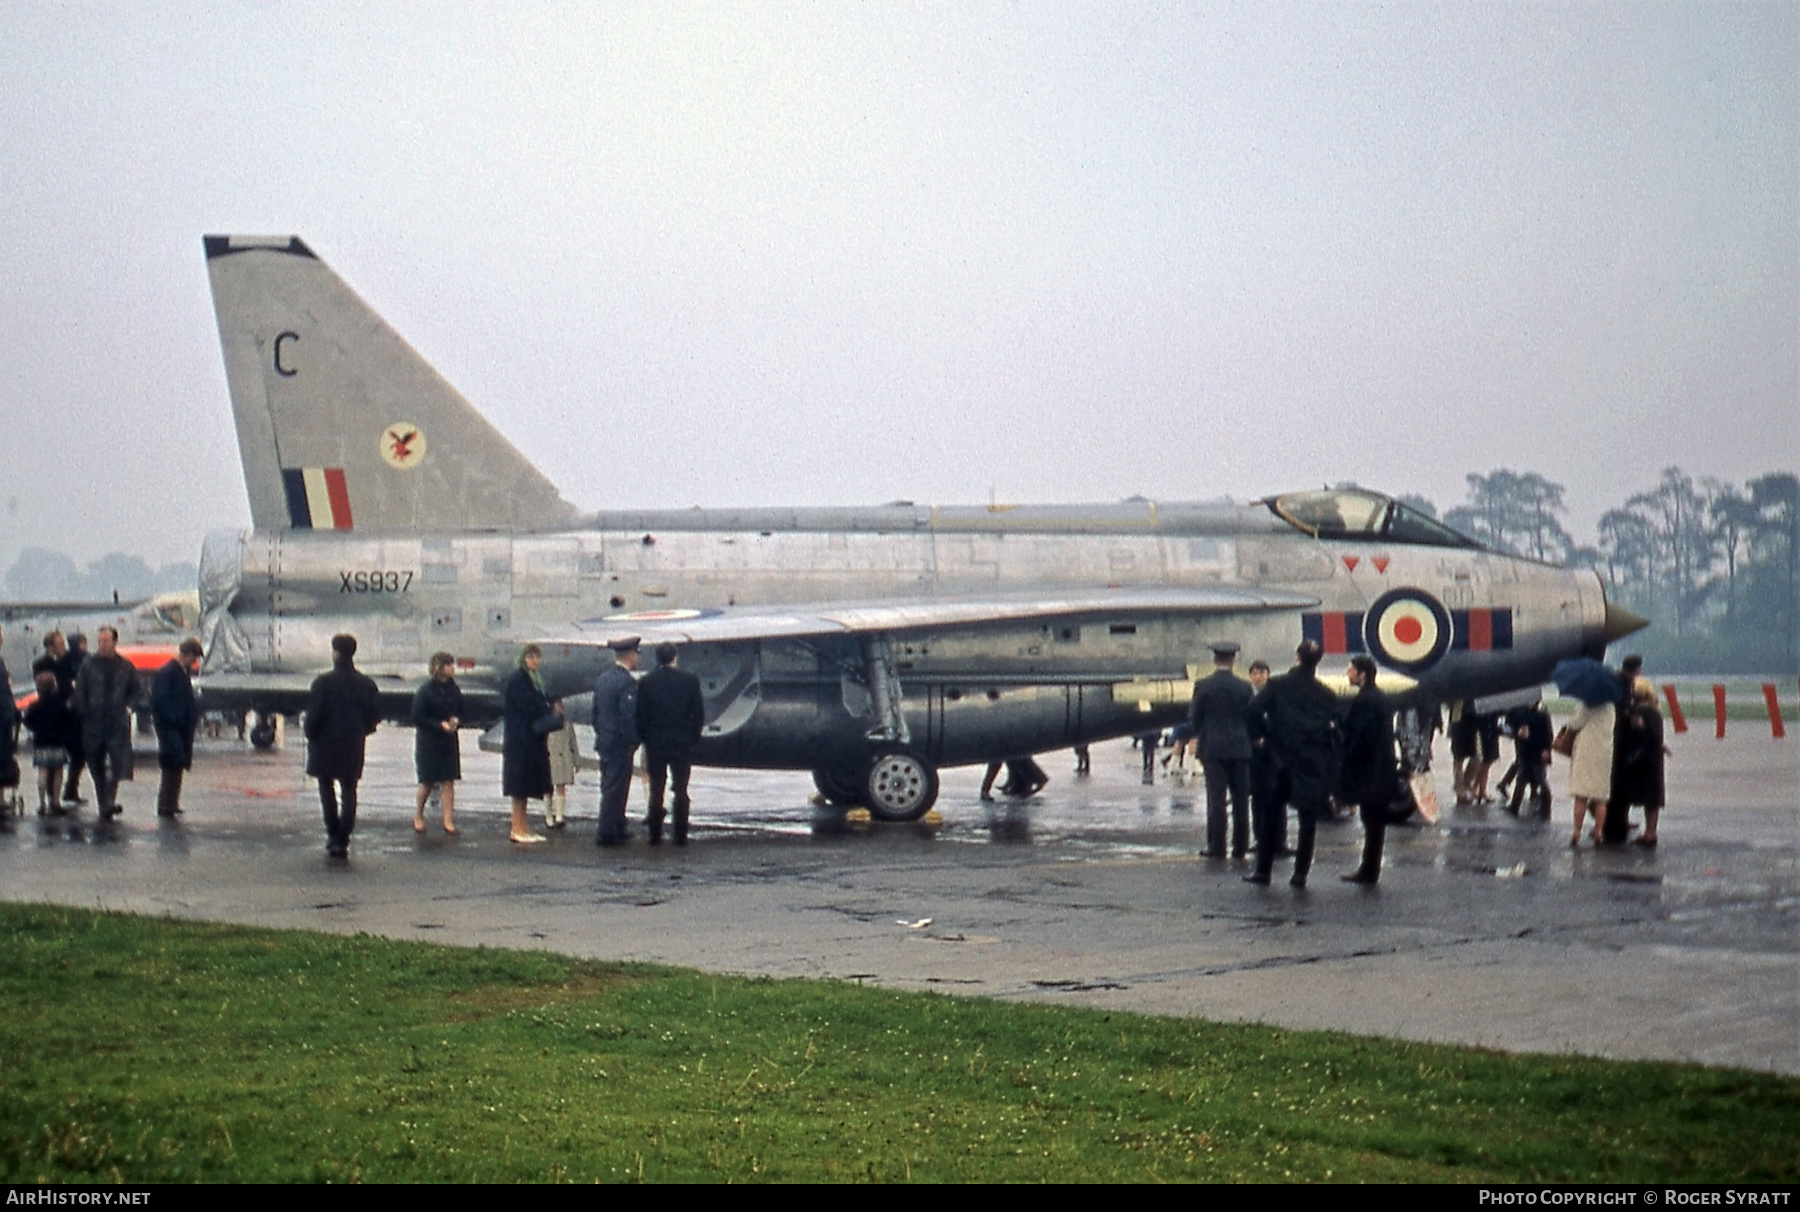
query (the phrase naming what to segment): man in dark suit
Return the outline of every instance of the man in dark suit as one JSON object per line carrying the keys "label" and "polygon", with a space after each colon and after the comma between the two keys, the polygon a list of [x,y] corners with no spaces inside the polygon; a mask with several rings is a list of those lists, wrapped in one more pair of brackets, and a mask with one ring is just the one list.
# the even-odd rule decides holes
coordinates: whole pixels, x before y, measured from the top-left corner
{"label": "man in dark suit", "polygon": [[353,659],[358,644],[352,635],[340,634],[332,637],[333,670],[316,678],[310,689],[304,729],[308,744],[306,774],[317,778],[329,853],[334,858],[346,858],[349,840],[356,823],[357,785],[363,771],[366,738],[376,730],[380,717],[379,691],[374,682],[354,668]]}
{"label": "man in dark suit", "polygon": [[1239,646],[1231,641],[1212,645],[1215,669],[1210,676],[1195,683],[1190,709],[1190,721],[1196,733],[1207,790],[1207,835],[1203,858],[1222,859],[1226,854],[1226,796],[1229,791],[1231,803],[1231,857],[1243,859],[1248,845],[1248,810],[1251,746],[1246,723],[1246,712],[1255,694],[1251,685],[1232,672]]}
{"label": "man in dark suit", "polygon": [[1364,850],[1358,870],[1342,877],[1347,882],[1375,885],[1379,879],[1384,839],[1392,802],[1401,796],[1394,742],[1393,711],[1384,693],[1376,687],[1377,664],[1366,655],[1352,657],[1347,678],[1358,692],[1343,725],[1343,757],[1339,780],[1339,799],[1357,804],[1364,831]]}
{"label": "man in dark suit", "polygon": [[81,717],[83,733],[82,742],[95,787],[98,810],[102,820],[118,815],[122,810],[117,801],[118,783],[132,779],[134,770],[131,731],[133,713],[142,695],[141,679],[132,663],[117,651],[117,629],[106,625],[97,630],[99,653],[83,662],[76,677],[73,705]]}
{"label": "man in dark suit", "polygon": [[[1249,710],[1266,737],[1287,777],[1290,800],[1300,823],[1291,886],[1304,887],[1309,873],[1318,821],[1329,817],[1337,738],[1337,696],[1317,679],[1316,670],[1323,653],[1318,643],[1303,640],[1296,652],[1296,663],[1288,673],[1272,678],[1252,701]],[[1256,870],[1249,881],[1268,883],[1275,854],[1272,846],[1259,846]]]}
{"label": "man in dark suit", "polygon": [[592,718],[596,750],[602,770],[597,845],[619,845],[629,839],[626,812],[634,756],[639,743],[636,719],[638,686],[632,675],[639,661],[639,639],[635,637],[611,643],[615,663],[597,678],[593,691]]}
{"label": "man in dark suit", "polygon": [[[1251,811],[1254,842],[1259,855],[1266,849],[1272,859],[1290,854],[1286,841],[1287,805],[1290,795],[1288,774],[1281,765],[1269,736],[1267,717],[1247,708],[1246,727],[1251,747],[1250,774]],[[1254,692],[1259,694],[1272,678],[1267,662],[1257,659],[1249,666],[1249,679]],[[1267,884],[1270,878],[1266,872],[1261,875],[1253,873],[1244,877],[1246,882]]]}
{"label": "man in dark suit", "polygon": [[677,651],[675,644],[665,643],[656,646],[657,669],[640,680],[637,690],[636,719],[638,736],[644,746],[650,783],[650,804],[646,821],[651,845],[661,844],[664,817],[664,792],[669,776],[673,774],[673,841],[678,846],[687,844],[690,805],[687,791],[691,767],[691,753],[700,738],[705,722],[705,709],[699,678],[676,667]]}
{"label": "man in dark suit", "polygon": [[191,768],[194,740],[200,715],[191,680],[202,660],[203,650],[199,640],[188,638],[181,641],[177,657],[166,663],[153,680],[151,693],[152,715],[158,742],[158,756],[161,775],[158,792],[157,811],[160,817],[172,817],[183,813],[179,800],[185,772]]}

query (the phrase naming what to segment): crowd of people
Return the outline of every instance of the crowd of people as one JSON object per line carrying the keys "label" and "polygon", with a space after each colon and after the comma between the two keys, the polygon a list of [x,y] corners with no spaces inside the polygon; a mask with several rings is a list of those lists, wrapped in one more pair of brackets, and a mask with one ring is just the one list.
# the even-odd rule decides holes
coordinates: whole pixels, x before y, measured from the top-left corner
{"label": "crowd of people", "polygon": [[[650,791],[645,819],[650,845],[661,845],[669,816],[664,796],[672,791],[672,842],[686,846],[689,833],[691,755],[704,727],[704,704],[699,679],[678,667],[677,647],[667,643],[656,647],[656,670],[635,680],[640,643],[632,638],[612,644],[615,662],[595,681],[592,720],[602,779],[597,845],[610,846],[630,840],[625,814],[637,748],[643,747]],[[502,793],[511,806],[510,841],[520,845],[542,844],[547,836],[531,829],[529,802],[543,800],[546,829],[566,828],[568,791],[575,778],[577,746],[561,699],[549,697],[541,671],[542,653],[537,644],[523,646],[502,692]],[[366,738],[374,732],[383,714],[375,682],[355,669],[356,639],[346,634],[332,638],[334,669],[313,682],[306,710],[307,774],[317,780],[330,855],[346,857],[356,818],[356,791],[363,767]],[[455,836],[455,788],[462,775],[458,734],[463,706],[453,655],[440,651],[428,660],[429,677],[414,694],[410,717],[415,732],[415,832],[427,833],[425,809],[435,796],[441,807],[443,832]]]}
{"label": "crowd of people", "polygon": [[[1656,846],[1658,820],[1664,802],[1665,764],[1671,753],[1664,740],[1663,720],[1655,688],[1642,674],[1642,657],[1626,656],[1609,683],[1601,683],[1591,702],[1578,700],[1574,714],[1560,731],[1541,702],[1497,712],[1480,712],[1468,701],[1452,707],[1449,731],[1457,805],[1496,806],[1518,816],[1529,803],[1540,819],[1549,820],[1553,803],[1547,774],[1558,753],[1570,760],[1569,788],[1574,816],[1570,845],[1579,846],[1585,835],[1597,843]],[[1513,742],[1513,762],[1489,794],[1489,774],[1498,761],[1502,737]],[[1631,809],[1644,812],[1643,830],[1632,840]]]}
{"label": "crowd of people", "polygon": [[[1365,833],[1361,863],[1342,879],[1363,885],[1379,882],[1386,828],[1426,808],[1420,797],[1428,791],[1432,738],[1445,727],[1441,709],[1411,706],[1397,713],[1377,684],[1378,666],[1366,655],[1352,657],[1345,675],[1355,693],[1347,711],[1317,677],[1320,647],[1311,640],[1300,645],[1292,670],[1275,677],[1264,662],[1252,663],[1247,683],[1234,675],[1236,644],[1214,646],[1215,672],[1195,683],[1187,729],[1175,744],[1191,739],[1198,749],[1207,789],[1206,843],[1200,854],[1208,859],[1245,858],[1247,820],[1253,827],[1257,863],[1247,882],[1268,884],[1276,858],[1293,857],[1292,884],[1303,888],[1309,875],[1317,825],[1341,809],[1355,809]],[[1600,844],[1621,844],[1629,840],[1631,808],[1643,809],[1644,825],[1634,844],[1654,848],[1664,799],[1666,747],[1656,691],[1641,675],[1641,657],[1629,656],[1616,673],[1606,673],[1559,734],[1541,700],[1496,713],[1479,713],[1472,701],[1452,707],[1449,733],[1457,805],[1463,807],[1495,804],[1517,816],[1528,801],[1545,821],[1552,814],[1548,772],[1555,752],[1570,757],[1569,789],[1575,806],[1571,847],[1581,844],[1585,820],[1592,817],[1591,839]],[[1515,759],[1490,795],[1487,783],[1504,735],[1512,739]],[[1294,849],[1287,846],[1287,812],[1291,807],[1300,829]],[[1152,744],[1145,739],[1147,779]]]}
{"label": "crowd of people", "polygon": [[[158,741],[157,815],[179,817],[181,789],[202,715],[193,683],[204,653],[198,640],[186,639],[146,686],[137,668],[119,650],[116,629],[100,627],[95,654],[87,655],[84,638],[50,631],[32,671],[35,696],[22,713],[17,710],[9,672],[0,660],[0,791],[20,786],[17,741],[21,724],[30,735],[39,816],[61,816],[84,804],[79,781],[88,772],[102,821],[120,815],[119,783],[134,779],[132,723],[146,706]],[[664,841],[665,793],[673,792],[673,844],[686,845],[689,833],[691,756],[705,723],[700,680],[679,667],[675,645],[658,645],[655,671],[637,680],[638,640],[614,643],[615,663],[596,682],[592,723],[603,780],[598,844],[613,845],[630,839],[625,819],[634,759],[642,746],[649,778],[646,824],[652,846]],[[346,858],[355,828],[367,740],[384,716],[379,687],[355,667],[356,638],[342,633],[331,639],[333,668],[311,683],[305,710],[306,772],[317,784],[329,855]],[[528,802],[544,800],[546,828],[566,827],[568,792],[576,777],[576,743],[560,699],[546,697],[538,645],[525,645],[503,690],[502,792],[512,806],[510,840],[523,846],[545,842],[528,821]],[[428,661],[428,678],[414,693],[410,716],[415,738],[414,831],[427,833],[426,807],[438,803],[444,832],[455,836],[456,787],[462,776],[459,734],[464,707],[452,654],[439,652]]]}
{"label": "crowd of people", "polygon": [[[1373,885],[1380,877],[1386,827],[1420,809],[1417,777],[1429,770],[1432,739],[1445,725],[1437,708],[1395,710],[1377,684],[1378,668],[1368,656],[1353,656],[1345,673],[1356,693],[1347,710],[1317,675],[1322,650],[1307,640],[1281,676],[1256,660],[1244,680],[1236,675],[1237,644],[1214,645],[1214,673],[1196,682],[1176,761],[1194,753],[1206,779],[1205,858],[1244,858],[1255,847],[1250,883],[1269,884],[1277,859],[1292,858],[1291,884],[1302,888],[1309,877],[1318,824],[1354,807],[1365,831],[1362,860],[1346,881]],[[1495,804],[1517,815],[1528,802],[1544,820],[1551,814],[1548,768],[1558,752],[1569,757],[1574,826],[1569,845],[1579,846],[1588,818],[1595,843],[1626,843],[1632,807],[1645,813],[1637,845],[1654,848],[1664,796],[1666,747],[1657,696],[1634,655],[1557,733],[1541,702],[1484,714],[1471,701],[1452,706],[1448,728],[1458,806]],[[89,774],[102,820],[119,815],[118,784],[133,777],[131,723],[146,695],[139,672],[118,650],[117,631],[102,626],[91,657],[81,636],[50,632],[31,671],[36,698],[18,719],[7,671],[0,662],[0,788],[21,783],[15,744],[20,722],[30,734],[39,815],[61,815],[81,804],[81,774]],[[679,667],[675,645],[657,645],[655,670],[638,679],[639,640],[613,643],[614,662],[594,684],[591,721],[601,774],[597,845],[628,842],[627,808],[636,753],[642,747],[649,786],[644,822],[651,845],[688,843],[691,759],[706,719],[699,679]],[[577,764],[575,736],[560,699],[547,696],[538,646],[525,645],[503,690],[502,792],[511,806],[510,839],[521,846],[544,842],[529,821],[529,802],[543,800],[545,828],[563,829]],[[345,857],[355,826],[366,742],[384,715],[377,685],[355,668],[356,639],[346,633],[332,638],[333,669],[312,682],[305,712],[306,774],[317,782],[329,854]],[[459,735],[464,708],[452,654],[439,652],[411,703],[417,785],[412,828],[425,835],[427,806],[438,804],[443,832],[455,836],[456,787],[462,776]],[[159,817],[178,817],[184,773],[191,767],[200,713],[192,681],[203,657],[200,643],[189,638],[151,680],[147,704],[157,737]],[[1002,793],[1026,798],[1049,780],[1029,754],[989,765],[979,794],[986,801],[1002,768],[1009,772]],[[1488,780],[1504,736],[1512,739],[1515,760],[1489,795]],[[1145,776],[1153,777],[1156,734],[1144,734]],[[1295,846],[1288,847],[1288,810],[1299,825]],[[1085,745],[1078,750],[1078,774],[1089,769]]]}
{"label": "crowd of people", "polygon": [[1657,828],[1665,797],[1665,762],[1672,754],[1665,741],[1661,713],[1654,685],[1641,675],[1641,657],[1627,656],[1618,673],[1618,685],[1612,701],[1584,702],[1551,747],[1568,752],[1571,759],[1570,791],[1574,799],[1574,821],[1569,846],[1580,846],[1586,816],[1593,819],[1587,836],[1596,843],[1618,845],[1631,840],[1630,809],[1642,809],[1645,823],[1634,844],[1651,848],[1658,844]]}
{"label": "crowd of people", "polygon": [[[30,734],[38,815],[64,815],[88,801],[81,794],[81,776],[90,775],[99,817],[109,819],[122,811],[117,795],[119,783],[133,779],[135,763],[130,733],[137,710],[145,700],[143,680],[133,663],[118,651],[118,633],[111,625],[97,628],[97,651],[88,655],[85,637],[53,630],[44,637],[44,652],[32,664],[32,700],[22,713],[17,710],[9,672],[0,661],[0,788],[15,789],[23,782],[17,759],[17,736],[20,725]],[[180,792],[185,772],[190,769],[200,713],[192,682],[201,662],[202,648],[197,640],[187,639],[150,681],[148,704],[158,742],[159,783],[156,808],[160,816],[180,815]]]}

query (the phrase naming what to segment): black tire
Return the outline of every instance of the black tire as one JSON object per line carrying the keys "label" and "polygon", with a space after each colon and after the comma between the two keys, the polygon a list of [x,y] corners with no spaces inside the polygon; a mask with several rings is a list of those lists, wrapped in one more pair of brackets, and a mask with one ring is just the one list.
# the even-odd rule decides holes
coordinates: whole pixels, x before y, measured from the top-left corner
{"label": "black tire", "polygon": [[904,822],[918,820],[930,810],[938,795],[939,779],[937,769],[920,755],[904,748],[879,751],[872,760],[864,779],[864,802],[872,816],[885,821]]}
{"label": "black tire", "polygon": [[848,808],[862,806],[864,799],[863,781],[857,774],[828,768],[819,768],[812,771],[815,787],[827,802],[835,806]]}
{"label": "black tire", "polygon": [[255,749],[264,750],[272,748],[276,740],[276,729],[272,717],[260,716],[249,732],[249,740]]}

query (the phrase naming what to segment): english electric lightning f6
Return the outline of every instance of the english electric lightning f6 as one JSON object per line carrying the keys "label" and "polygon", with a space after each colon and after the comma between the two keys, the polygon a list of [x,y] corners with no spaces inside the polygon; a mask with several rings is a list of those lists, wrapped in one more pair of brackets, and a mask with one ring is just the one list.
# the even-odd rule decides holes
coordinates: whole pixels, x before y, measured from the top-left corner
{"label": "english electric lightning f6", "polygon": [[1643,621],[1607,603],[1598,576],[1493,552],[1384,495],[1357,489],[1293,492],[1246,505],[1132,501],[1103,505],[614,510],[584,516],[297,237],[211,237],[204,243],[255,529],[209,536],[201,565],[206,696],[265,712],[297,711],[338,630],[360,636],[360,665],[380,682],[400,715],[431,651],[453,651],[466,692],[489,709],[522,641],[541,642],[552,694],[580,694],[611,658],[606,643],[630,635],[681,643],[683,665],[702,678],[709,721],[695,760],[703,764],[812,771],[822,792],[891,819],[914,819],[935,800],[938,768],[1104,740],[1166,726],[1184,716],[1192,679],[1214,640],[1231,640],[1281,670],[1306,636],[1333,654],[1369,653],[1389,671],[1383,684],[1431,702],[1541,685],[1558,659],[1603,649]]}

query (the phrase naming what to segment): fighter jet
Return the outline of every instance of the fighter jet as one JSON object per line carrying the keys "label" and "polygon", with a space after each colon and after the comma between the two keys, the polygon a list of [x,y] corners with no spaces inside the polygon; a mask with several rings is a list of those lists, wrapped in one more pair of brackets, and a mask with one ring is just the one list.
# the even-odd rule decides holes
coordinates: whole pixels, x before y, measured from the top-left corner
{"label": "fighter jet", "polygon": [[1492,551],[1385,495],[1360,489],[1291,492],[1244,504],[1131,501],[1093,505],[614,510],[585,516],[297,237],[207,237],[204,244],[254,529],[209,535],[201,559],[205,696],[271,712],[295,712],[340,630],[360,637],[360,661],[400,717],[432,650],[455,654],[473,722],[497,714],[497,692],[522,642],[541,642],[550,693],[571,696],[588,689],[624,636],[680,643],[682,665],[701,677],[708,711],[699,764],[811,771],[822,793],[889,819],[916,819],[934,803],[940,769],[1140,733],[1179,721],[1211,643],[1227,639],[1282,670],[1308,636],[1333,655],[1371,654],[1403,698],[1439,701],[1542,685],[1557,659],[1603,650],[1643,621],[1608,603],[1598,576]]}

